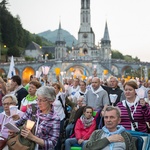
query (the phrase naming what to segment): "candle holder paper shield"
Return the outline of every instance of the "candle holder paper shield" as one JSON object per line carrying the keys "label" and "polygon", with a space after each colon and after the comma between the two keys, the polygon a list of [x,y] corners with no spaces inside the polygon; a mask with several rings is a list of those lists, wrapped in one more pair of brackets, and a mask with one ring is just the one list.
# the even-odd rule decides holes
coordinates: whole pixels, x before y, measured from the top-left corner
{"label": "candle holder paper shield", "polygon": [[35,123],[34,121],[28,120],[27,119],[26,128],[30,130],[33,128],[33,127]]}
{"label": "candle holder paper shield", "polygon": [[17,114],[18,106],[9,106],[10,112],[11,117],[12,116]]}
{"label": "candle holder paper shield", "polygon": [[60,68],[55,68],[55,72],[56,76],[59,76],[60,74]]}
{"label": "candle holder paper shield", "polygon": [[138,97],[141,99],[143,99],[145,96],[145,90],[143,88],[139,88],[134,90],[136,91]]}
{"label": "candle holder paper shield", "polygon": [[115,103],[118,96],[117,94],[109,94],[110,100],[113,106],[114,102]]}

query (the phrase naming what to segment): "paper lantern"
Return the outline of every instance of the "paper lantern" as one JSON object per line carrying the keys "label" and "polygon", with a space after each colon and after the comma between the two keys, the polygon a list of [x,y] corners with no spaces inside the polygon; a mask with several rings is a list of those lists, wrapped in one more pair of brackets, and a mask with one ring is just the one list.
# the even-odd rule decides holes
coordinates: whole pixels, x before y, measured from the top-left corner
{"label": "paper lantern", "polygon": [[36,78],[40,78],[40,77],[42,73],[41,71],[36,71],[36,75],[35,76]]}
{"label": "paper lantern", "polygon": [[132,76],[127,76],[128,79],[132,78],[130,77]]}
{"label": "paper lantern", "polygon": [[73,72],[74,70],[74,68],[70,68],[70,72]]}
{"label": "paper lantern", "polygon": [[86,76],[82,75],[81,79],[82,77],[82,80],[84,80],[86,79]]}
{"label": "paper lantern", "polygon": [[26,128],[30,130],[33,128],[33,127],[35,123],[34,121],[28,120],[27,119]]}
{"label": "paper lantern", "polygon": [[50,67],[48,66],[42,66],[42,71],[44,75],[47,75],[49,71]]}
{"label": "paper lantern", "polygon": [[143,99],[145,96],[145,91],[142,87],[134,90],[136,91],[138,97],[141,99]]}
{"label": "paper lantern", "polygon": [[109,74],[108,73],[108,70],[104,70],[103,73],[105,75]]}
{"label": "paper lantern", "polygon": [[60,74],[60,68],[55,68],[55,72],[56,76],[59,76]]}
{"label": "paper lantern", "polygon": [[74,74],[73,77],[75,79],[78,77]]}

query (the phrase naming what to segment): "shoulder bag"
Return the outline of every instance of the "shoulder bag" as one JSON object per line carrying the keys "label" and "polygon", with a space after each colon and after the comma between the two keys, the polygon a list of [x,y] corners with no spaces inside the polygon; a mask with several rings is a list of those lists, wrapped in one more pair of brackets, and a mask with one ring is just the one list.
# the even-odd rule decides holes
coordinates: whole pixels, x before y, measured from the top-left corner
{"label": "shoulder bag", "polygon": [[[33,141],[23,137],[22,135],[21,137],[21,131],[23,127],[23,125],[20,129],[20,132],[19,133],[15,133],[17,134],[13,137],[9,137],[7,143],[7,144],[9,148],[9,150],[34,150],[35,148],[36,143]],[[32,121],[35,121],[35,117],[34,114],[36,114],[36,110],[37,110],[35,106],[35,104],[30,105],[32,106]],[[35,125],[31,131],[34,135],[35,133]]]}
{"label": "shoulder bag", "polygon": [[126,106],[128,113],[129,117],[133,126],[134,127],[135,131],[139,131],[131,115],[131,112],[129,107],[125,101],[126,105]]}

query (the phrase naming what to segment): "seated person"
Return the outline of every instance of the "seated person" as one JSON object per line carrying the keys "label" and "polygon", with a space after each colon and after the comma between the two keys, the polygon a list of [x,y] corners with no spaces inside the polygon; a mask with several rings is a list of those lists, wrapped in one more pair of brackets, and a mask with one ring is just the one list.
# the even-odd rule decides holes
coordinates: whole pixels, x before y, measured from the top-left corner
{"label": "seated person", "polygon": [[82,96],[80,96],[77,100],[77,105],[78,106],[74,107],[73,108],[70,115],[68,125],[67,124],[65,131],[66,129],[66,138],[69,138],[71,136],[73,128],[74,128],[74,125],[78,118],[80,118],[83,113],[83,111],[84,107],[82,107],[86,105],[82,103],[84,102],[83,101],[84,97]]}
{"label": "seated person", "polygon": [[126,132],[125,128],[121,125],[117,125],[119,124],[121,120],[120,115],[120,111],[118,107],[108,106],[105,111],[104,114],[104,118],[105,126],[101,129],[95,130],[92,134],[89,139],[85,144],[83,150],[111,150],[109,149],[116,150],[136,150],[136,148],[134,140],[130,134]]}
{"label": "seated person", "polygon": [[6,123],[10,122],[14,124],[15,124],[15,121],[19,119],[23,116],[24,113],[19,110],[17,110],[16,115],[14,115],[12,116],[10,111],[9,106],[13,105],[16,106],[18,102],[16,96],[15,96],[11,94],[7,94],[9,95],[5,95],[2,99],[2,104],[4,108],[4,110],[1,114],[0,112],[0,119],[1,131],[1,135],[6,138],[8,137],[8,131],[10,130],[3,125],[8,124]]}
{"label": "seated person", "polygon": [[93,111],[93,108],[89,106],[88,106],[86,107],[85,107],[83,111],[83,115],[77,120],[74,131],[75,132],[75,136],[74,138],[70,138],[66,139],[65,144],[65,150],[70,150],[71,146],[75,144],[78,144],[83,146],[86,141],[87,141],[94,130],[95,130],[96,126],[96,122],[93,117],[92,115]]}
{"label": "seated person", "polygon": [[[24,125],[25,121],[30,120],[32,120],[32,117],[36,115],[35,120],[34,120],[36,123],[35,127],[36,131],[35,135],[28,129],[26,128],[21,130],[21,134],[23,137],[28,139],[36,143],[36,148],[34,149],[42,150],[40,149],[47,150],[54,150],[54,148],[56,145],[58,140],[60,129],[60,119],[53,109],[53,103],[56,97],[55,91],[53,87],[45,86],[41,86],[43,87],[38,88],[36,93],[37,95],[37,104],[35,104],[36,110],[36,114],[32,113],[33,111],[32,107],[29,107],[25,113],[15,124],[18,127]],[[10,134],[10,136],[13,136],[14,132],[13,134]]]}

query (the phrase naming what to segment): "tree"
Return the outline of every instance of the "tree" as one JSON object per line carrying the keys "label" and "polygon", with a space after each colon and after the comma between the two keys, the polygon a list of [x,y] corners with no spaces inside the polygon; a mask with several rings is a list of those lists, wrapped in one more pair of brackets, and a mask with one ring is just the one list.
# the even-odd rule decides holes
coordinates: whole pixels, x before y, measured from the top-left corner
{"label": "tree", "polygon": [[112,59],[124,59],[124,57],[122,53],[121,53],[117,50],[112,50]]}
{"label": "tree", "polygon": [[8,4],[8,0],[2,0],[2,2],[0,2],[0,8],[3,8],[1,9],[6,10],[8,8],[6,7],[9,3]]}
{"label": "tree", "polygon": [[15,57],[20,57],[21,51],[20,53],[20,49],[16,46],[9,48],[7,54],[8,56],[12,56],[13,55]]}

